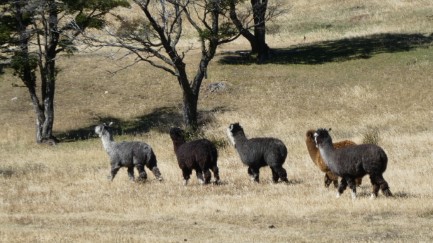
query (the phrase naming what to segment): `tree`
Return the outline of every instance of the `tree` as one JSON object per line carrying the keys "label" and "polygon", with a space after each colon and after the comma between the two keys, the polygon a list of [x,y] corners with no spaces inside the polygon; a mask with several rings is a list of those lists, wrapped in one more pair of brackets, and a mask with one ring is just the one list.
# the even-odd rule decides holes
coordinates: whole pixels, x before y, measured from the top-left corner
{"label": "tree", "polygon": [[245,2],[242,0],[229,0],[230,9],[229,14],[230,18],[242,36],[248,40],[251,46],[251,54],[257,54],[257,63],[263,63],[270,58],[270,49],[266,42],[266,22],[274,19],[286,11],[282,4],[277,2],[270,6],[268,6],[268,0],[250,0],[251,6],[247,8],[242,11],[236,8],[239,2]]}
{"label": "tree", "polygon": [[[197,108],[200,89],[203,80],[207,75],[207,69],[210,62],[214,57],[217,47],[234,39],[239,35],[229,19],[224,17],[228,8],[227,1],[221,0],[202,0],[198,1],[184,0],[160,0],[156,1],[144,0],[133,0],[142,13],[142,18],[136,19],[129,19],[124,16],[115,15],[119,23],[119,27],[114,30],[106,29],[112,39],[107,41],[88,36],[92,43],[97,46],[107,46],[123,48],[136,57],[134,63],[145,62],[174,76],[183,91],[183,116],[186,127],[194,131],[198,128],[198,113]],[[196,32],[201,56],[196,66],[196,70],[191,80],[187,71],[187,65],[184,59],[194,46],[183,46],[179,44],[182,38],[187,38],[183,35],[187,25]]]}
{"label": "tree", "polygon": [[[0,21],[0,29],[4,30],[0,40],[7,43],[14,52],[11,58],[11,64],[15,71],[28,89],[36,115],[36,139],[37,143],[58,141],[53,135],[54,111],[54,99],[57,73],[56,62],[59,53],[72,54],[75,50],[74,41],[87,27],[102,28],[104,24],[103,16],[114,7],[128,5],[127,0],[65,0],[61,1],[55,0],[1,0],[0,5],[1,10]],[[37,81],[40,77],[40,95],[37,94]]]}

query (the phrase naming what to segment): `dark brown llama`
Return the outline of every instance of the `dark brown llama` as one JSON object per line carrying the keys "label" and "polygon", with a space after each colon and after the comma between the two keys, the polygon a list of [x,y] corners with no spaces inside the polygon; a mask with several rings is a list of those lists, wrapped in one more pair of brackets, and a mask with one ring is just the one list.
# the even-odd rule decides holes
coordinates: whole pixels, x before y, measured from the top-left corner
{"label": "dark brown llama", "polygon": [[206,139],[202,139],[186,142],[184,136],[184,131],[179,128],[172,128],[170,131],[170,136],[172,140],[179,167],[182,171],[184,180],[184,185],[188,185],[187,184],[193,169],[194,171],[195,169],[197,178],[201,184],[208,184],[211,179],[211,174],[210,170],[212,170],[216,184],[220,183],[219,170],[217,165],[218,153],[216,148],[213,143]]}

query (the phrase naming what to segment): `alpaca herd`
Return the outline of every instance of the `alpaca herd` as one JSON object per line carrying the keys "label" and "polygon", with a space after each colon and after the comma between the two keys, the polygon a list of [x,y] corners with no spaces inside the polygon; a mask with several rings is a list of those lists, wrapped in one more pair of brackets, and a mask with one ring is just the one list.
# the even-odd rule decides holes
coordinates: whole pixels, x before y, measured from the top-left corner
{"label": "alpaca herd", "polygon": [[[325,175],[324,183],[326,188],[332,183],[337,188],[337,198],[341,195],[348,186],[352,191],[352,198],[356,199],[356,187],[361,184],[363,176],[368,174],[373,187],[371,198],[376,198],[380,189],[386,197],[393,196],[383,175],[387,167],[388,157],[382,148],[373,144],[357,144],[349,140],[333,143],[328,129],[321,129],[307,131],[305,140],[308,152],[313,161]],[[227,129],[228,139],[237,151],[241,161],[248,169],[248,174],[253,182],[259,183],[260,167],[269,166],[272,172],[272,179],[274,183],[282,182],[289,183],[286,170],[283,168],[288,152],[286,145],[280,139],[269,137],[247,138],[239,123],[232,123]],[[185,133],[181,128],[171,128],[169,134],[173,144],[174,153],[183,176],[183,184],[187,185],[193,171],[195,171],[197,179],[200,184],[210,184],[213,172],[214,184],[220,184],[219,169],[217,164],[218,156],[218,150],[212,142],[206,139],[200,139],[186,142]],[[138,181],[144,181],[148,178],[144,166],[151,170],[157,180],[162,181],[162,176],[157,166],[157,159],[150,145],[138,141],[116,143],[113,139],[111,124],[104,124],[95,127],[95,133],[101,138],[102,144],[110,158],[111,166],[111,174],[108,178],[112,181],[121,167],[126,167],[130,180],[134,180],[134,167],[139,171]],[[341,178],[340,183],[337,178]]]}

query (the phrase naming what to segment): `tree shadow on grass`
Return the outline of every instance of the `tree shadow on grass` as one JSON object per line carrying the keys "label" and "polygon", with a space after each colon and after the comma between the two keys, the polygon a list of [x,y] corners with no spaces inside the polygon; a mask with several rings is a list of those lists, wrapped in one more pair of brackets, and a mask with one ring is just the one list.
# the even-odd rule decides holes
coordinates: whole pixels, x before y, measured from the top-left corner
{"label": "tree shadow on grass", "polygon": [[[97,136],[94,131],[95,126],[100,124],[113,122],[114,134],[112,135],[138,135],[146,133],[152,129],[162,133],[167,133],[171,127],[181,127],[183,123],[183,117],[176,107],[163,107],[154,109],[151,113],[129,120],[123,120],[119,118],[111,117],[99,117],[91,126],[76,129],[56,134],[54,135],[62,142],[71,142],[79,140],[86,140]],[[223,107],[217,107],[207,111],[199,111],[199,123],[201,125],[213,122],[215,119],[214,113],[223,112],[227,109]]]}
{"label": "tree shadow on grass", "polygon": [[111,117],[109,116],[96,118],[94,124],[87,127],[80,128],[63,132],[55,135],[62,142],[72,142],[78,140],[85,140],[96,137],[94,130],[95,126],[100,124],[113,122],[114,134],[112,135],[121,135],[125,134],[132,135],[137,135],[149,132],[151,129],[155,129],[161,132],[165,132],[170,126],[179,126],[182,122],[182,116],[175,107],[164,107],[155,109],[150,113],[131,120],[123,120],[119,118]]}
{"label": "tree shadow on grass", "polygon": [[[433,33],[429,36],[425,36],[421,34],[394,34],[378,34],[362,37],[347,38],[339,40],[328,41],[313,43],[306,45],[302,45],[286,48],[273,49],[271,53],[271,57],[268,63],[281,64],[305,64],[309,65],[322,64],[330,62],[340,62],[358,59],[368,59],[375,55],[382,53],[391,53],[408,51],[417,48],[430,46],[433,42]],[[247,65],[255,63],[255,59],[248,55],[248,51],[236,51],[238,52],[222,53],[223,57],[218,61],[222,64],[231,65]]]}

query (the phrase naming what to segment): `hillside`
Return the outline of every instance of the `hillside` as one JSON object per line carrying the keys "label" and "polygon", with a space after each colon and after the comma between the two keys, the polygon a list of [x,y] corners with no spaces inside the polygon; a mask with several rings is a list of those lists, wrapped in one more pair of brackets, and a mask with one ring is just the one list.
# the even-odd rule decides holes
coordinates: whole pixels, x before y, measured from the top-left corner
{"label": "hillside", "polygon": [[[209,68],[199,102],[202,135],[218,143],[221,185],[200,186],[193,173],[189,186],[183,186],[181,172],[177,164],[168,130],[172,126],[181,126],[181,90],[173,76],[141,63],[112,75],[109,71],[120,68],[124,63],[106,58],[110,51],[84,52],[57,60],[60,70],[56,95],[54,132],[64,141],[53,147],[34,144],[34,114],[27,91],[9,69],[0,78],[0,150],[0,242],[11,242],[298,242],[387,241],[433,241],[433,190],[430,174],[433,170],[433,96],[433,1],[344,1],[326,0],[314,1],[291,1],[288,13],[269,26],[279,30],[276,34],[268,36],[268,44],[273,50],[274,60],[268,64],[257,65],[238,56],[235,51],[248,50],[247,42],[241,40],[222,46]],[[386,199],[381,193],[376,200],[370,200],[371,185],[367,176],[358,190],[359,198],[352,202],[348,189],[339,199],[335,199],[336,189],[323,187],[323,174],[312,162],[305,146],[304,138],[306,130],[321,127],[332,128],[331,136],[337,141],[347,139],[360,143],[373,131],[379,131],[379,143],[389,157],[388,168],[384,175],[396,197]],[[129,182],[125,168],[121,169],[113,182],[108,182],[109,158],[92,130],[101,121],[116,121],[120,134],[115,136],[116,141],[128,140],[143,141],[153,146],[164,181],[159,183],[148,170],[149,181],[143,184]],[[270,136],[279,138],[287,145],[289,152],[285,165],[291,184],[272,184],[270,168],[261,168],[261,184],[251,183],[235,149],[228,144],[226,129],[232,122],[240,122],[248,137]],[[207,87],[214,82],[224,82],[228,88],[220,92],[208,92]]]}

